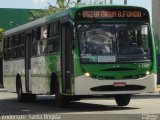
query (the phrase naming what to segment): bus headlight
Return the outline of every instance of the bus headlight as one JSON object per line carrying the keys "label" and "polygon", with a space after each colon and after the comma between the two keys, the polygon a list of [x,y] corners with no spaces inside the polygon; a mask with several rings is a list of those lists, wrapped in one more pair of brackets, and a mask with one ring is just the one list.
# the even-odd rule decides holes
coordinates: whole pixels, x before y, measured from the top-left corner
{"label": "bus headlight", "polygon": [[88,77],[90,76],[90,73],[85,73],[84,75]]}
{"label": "bus headlight", "polygon": [[146,75],[150,75],[151,73],[148,71],[146,71]]}

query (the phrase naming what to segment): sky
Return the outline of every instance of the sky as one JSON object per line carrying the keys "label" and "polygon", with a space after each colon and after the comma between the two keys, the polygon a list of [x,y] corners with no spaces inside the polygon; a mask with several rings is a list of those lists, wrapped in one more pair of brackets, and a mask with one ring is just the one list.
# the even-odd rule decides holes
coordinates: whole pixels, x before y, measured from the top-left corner
{"label": "sky", "polygon": [[[0,0],[0,8],[26,8],[39,9],[46,8],[48,5],[47,1],[54,5],[55,3],[54,1],[56,0]],[[134,5],[144,7],[148,9],[151,14],[152,9],[151,11],[152,8],[151,3],[152,0],[128,0],[128,5]],[[124,0],[113,0],[113,4],[123,4]],[[106,0],[106,1],[108,4],[110,0]],[[104,0],[100,0],[98,1],[102,1]],[[86,0],[81,0],[84,1]]]}

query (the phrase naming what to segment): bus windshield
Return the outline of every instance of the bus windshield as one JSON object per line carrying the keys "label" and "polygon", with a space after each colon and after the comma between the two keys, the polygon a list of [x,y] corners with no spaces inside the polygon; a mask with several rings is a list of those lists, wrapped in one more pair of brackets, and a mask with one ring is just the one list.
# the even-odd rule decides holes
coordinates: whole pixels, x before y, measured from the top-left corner
{"label": "bus windshield", "polygon": [[77,26],[78,38],[80,50],[80,56],[82,63],[94,63],[94,62],[99,63],[103,63],[110,62],[108,63],[123,62],[135,62],[135,61],[139,62],[146,61],[150,61],[151,59],[151,46],[149,43],[150,39],[149,26],[146,24],[130,24],[126,23],[128,24],[78,24]]}

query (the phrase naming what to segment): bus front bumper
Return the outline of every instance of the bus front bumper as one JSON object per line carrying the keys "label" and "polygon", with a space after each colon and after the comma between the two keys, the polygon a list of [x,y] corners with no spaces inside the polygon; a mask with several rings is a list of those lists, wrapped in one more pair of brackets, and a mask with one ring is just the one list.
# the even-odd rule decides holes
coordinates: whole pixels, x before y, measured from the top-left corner
{"label": "bus front bumper", "polygon": [[[107,95],[124,94],[133,94],[140,93],[155,92],[157,79],[157,75],[152,73],[152,74],[149,75],[139,79],[132,79],[114,80],[102,80],[96,79],[83,75],[75,78],[75,95]],[[122,85],[115,85],[117,84],[121,83],[119,84],[125,84],[124,86]]]}

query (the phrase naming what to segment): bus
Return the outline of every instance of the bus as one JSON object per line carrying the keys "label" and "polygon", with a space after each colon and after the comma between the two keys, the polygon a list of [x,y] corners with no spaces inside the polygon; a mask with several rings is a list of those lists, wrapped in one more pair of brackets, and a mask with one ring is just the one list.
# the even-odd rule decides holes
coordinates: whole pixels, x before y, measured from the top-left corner
{"label": "bus", "polygon": [[16,92],[18,97],[19,102],[31,101],[36,99],[36,95],[55,95],[56,106],[66,106],[70,101],[79,100],[83,98],[98,97],[106,97],[110,96],[114,98],[118,106],[124,106],[128,105],[133,94],[152,92],[155,92],[157,75],[156,60],[156,50],[150,21],[149,12],[144,8],[135,6],[119,5],[93,5],[89,6],[77,6],[42,18],[7,31],[5,32],[5,36],[3,52],[4,59],[3,62],[3,73],[4,85],[7,90],[12,92]]}

